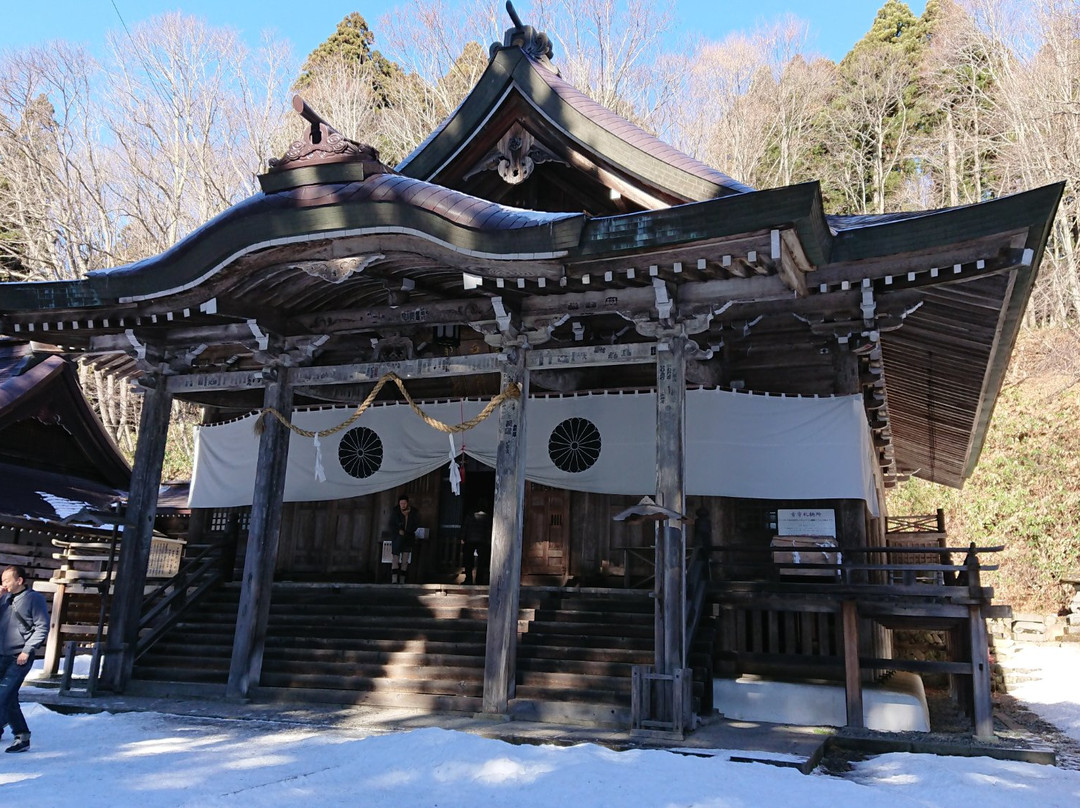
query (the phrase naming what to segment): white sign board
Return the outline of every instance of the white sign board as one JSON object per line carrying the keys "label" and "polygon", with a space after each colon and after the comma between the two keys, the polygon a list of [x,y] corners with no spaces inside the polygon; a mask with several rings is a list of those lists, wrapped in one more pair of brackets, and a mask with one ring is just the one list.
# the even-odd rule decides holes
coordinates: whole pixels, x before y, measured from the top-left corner
{"label": "white sign board", "polygon": [[831,509],[777,509],[778,535],[783,536],[821,536],[836,537],[835,512]]}

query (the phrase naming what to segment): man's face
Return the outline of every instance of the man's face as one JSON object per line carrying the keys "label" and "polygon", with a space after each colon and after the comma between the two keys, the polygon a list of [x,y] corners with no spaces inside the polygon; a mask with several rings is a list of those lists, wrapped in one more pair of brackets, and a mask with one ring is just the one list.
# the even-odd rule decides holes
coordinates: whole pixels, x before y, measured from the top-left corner
{"label": "man's face", "polygon": [[22,590],[23,579],[16,576],[14,572],[10,570],[5,570],[0,577],[0,583],[6,591],[16,593]]}
{"label": "man's face", "polygon": [[408,510],[409,506],[409,501],[406,499],[399,499],[399,507],[400,511],[404,512]]}

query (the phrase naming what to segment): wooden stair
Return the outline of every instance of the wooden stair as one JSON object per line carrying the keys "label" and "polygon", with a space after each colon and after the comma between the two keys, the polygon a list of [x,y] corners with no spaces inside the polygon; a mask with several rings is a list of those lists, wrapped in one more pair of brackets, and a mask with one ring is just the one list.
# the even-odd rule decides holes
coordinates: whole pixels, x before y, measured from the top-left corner
{"label": "wooden stair", "polygon": [[[277,583],[274,587],[260,683],[252,696],[259,699],[378,705],[472,712],[481,712],[488,604],[486,587]],[[629,723],[632,666],[652,664],[653,603],[647,592],[605,589],[581,591],[536,587],[521,590],[517,676],[511,714],[520,719],[625,726]],[[240,586],[232,582],[216,588],[137,662],[134,675],[139,687],[178,683],[223,694],[228,675]]]}
{"label": "wooden stair", "polygon": [[522,590],[521,603],[530,607],[534,615],[519,641],[515,697],[510,704],[514,717],[531,720],[624,726],[629,726],[633,665],[651,664],[653,657],[653,602],[648,593],[637,590],[590,590],[536,589]]}

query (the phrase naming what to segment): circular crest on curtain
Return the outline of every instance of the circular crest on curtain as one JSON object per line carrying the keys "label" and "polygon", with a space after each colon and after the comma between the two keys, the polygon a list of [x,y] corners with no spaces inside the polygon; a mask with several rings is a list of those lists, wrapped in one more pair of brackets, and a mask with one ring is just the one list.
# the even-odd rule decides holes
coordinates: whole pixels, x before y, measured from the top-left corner
{"label": "circular crest on curtain", "polygon": [[583,472],[593,466],[600,456],[602,440],[599,430],[592,422],[584,418],[574,417],[562,421],[552,430],[548,443],[548,453],[551,460],[557,468],[564,472],[575,473]]}
{"label": "circular crest on curtain", "polygon": [[341,439],[338,450],[338,459],[344,471],[352,477],[360,479],[367,478],[379,470],[382,464],[384,455],[383,444],[377,433],[366,427],[356,427],[345,433]]}

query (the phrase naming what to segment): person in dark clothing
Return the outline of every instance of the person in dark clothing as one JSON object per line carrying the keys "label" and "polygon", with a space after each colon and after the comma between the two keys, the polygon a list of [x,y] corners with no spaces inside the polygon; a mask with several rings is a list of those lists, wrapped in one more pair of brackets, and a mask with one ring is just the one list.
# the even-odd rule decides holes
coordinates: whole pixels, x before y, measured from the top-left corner
{"label": "person in dark clothing", "polygon": [[[463,526],[464,543],[463,550],[463,563],[465,575],[464,584],[472,583],[483,584],[487,582],[490,565],[491,541],[493,521],[491,511],[485,502],[480,502],[473,511],[466,516]],[[474,570],[476,576],[474,581],[473,575]]]}
{"label": "person in dark clothing", "polygon": [[19,688],[32,667],[32,662],[37,651],[44,643],[48,634],[49,621],[46,601],[41,594],[28,587],[25,570],[20,566],[8,566],[0,576],[0,686],[0,726],[10,725],[15,736],[14,742],[5,752],[24,752],[30,747],[30,732],[18,701]]}
{"label": "person in dark clothing", "polygon": [[419,512],[411,506],[407,496],[402,495],[398,501],[398,508],[392,513],[390,530],[392,544],[391,583],[404,583],[408,566],[412,559],[417,529],[419,528]]}

